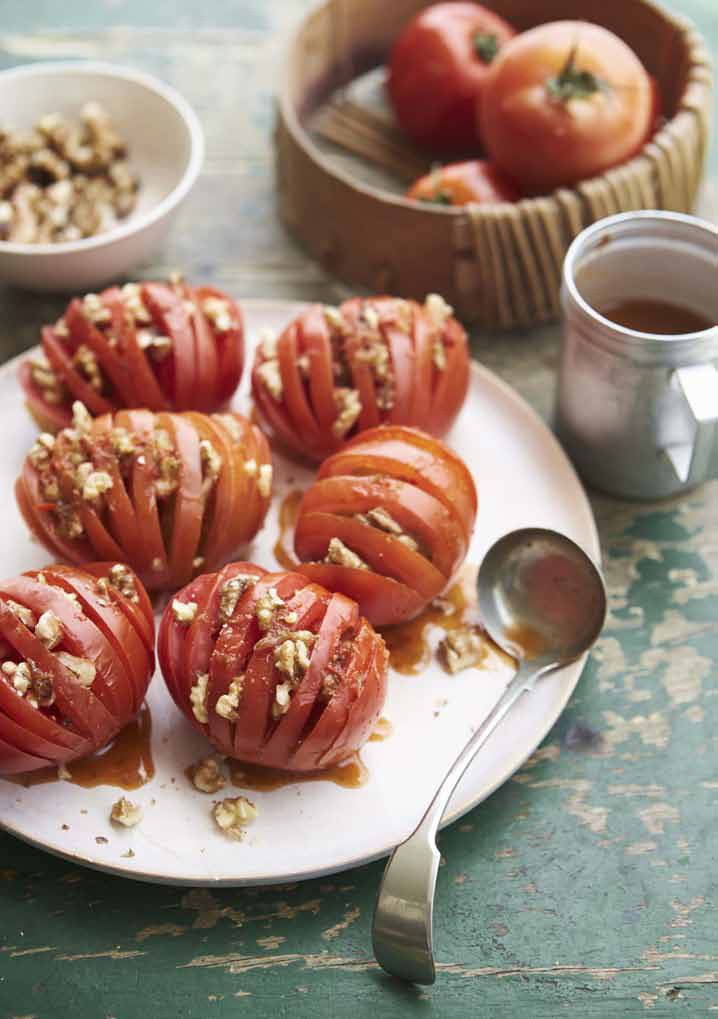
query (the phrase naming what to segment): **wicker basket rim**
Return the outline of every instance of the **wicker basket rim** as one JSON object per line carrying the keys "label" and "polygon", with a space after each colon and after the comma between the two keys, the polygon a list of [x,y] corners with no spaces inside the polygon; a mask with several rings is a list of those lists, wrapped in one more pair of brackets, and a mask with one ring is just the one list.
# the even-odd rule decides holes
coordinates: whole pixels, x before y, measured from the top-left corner
{"label": "wicker basket rim", "polygon": [[[596,176],[582,180],[576,185],[556,189],[544,195],[524,197],[515,202],[496,202],[490,207],[494,211],[504,209],[529,209],[547,201],[554,201],[557,195],[565,192],[580,195],[578,188],[590,186],[592,182],[603,180],[616,169],[629,170],[645,159],[646,147],[663,143],[674,145],[671,130],[679,117],[693,108],[682,105],[686,96],[692,89],[700,89],[703,93],[702,100],[706,102],[711,92],[710,76],[712,65],[705,42],[692,21],[683,15],[673,14],[654,0],[633,0],[633,2],[653,11],[676,28],[684,40],[689,57],[689,66],[683,91],[677,102],[676,111],[631,159]],[[285,74],[279,94],[279,108],[286,127],[296,142],[325,173],[357,192],[397,207],[415,211],[417,203],[405,197],[358,180],[349,172],[343,170],[324,154],[302,125],[291,95],[289,76]],[[324,0],[306,14],[287,45],[284,66],[288,66],[297,56],[302,31],[309,21],[332,7],[339,0]],[[426,204],[421,211],[429,215],[460,217],[481,215],[485,210],[482,205],[450,206]]]}

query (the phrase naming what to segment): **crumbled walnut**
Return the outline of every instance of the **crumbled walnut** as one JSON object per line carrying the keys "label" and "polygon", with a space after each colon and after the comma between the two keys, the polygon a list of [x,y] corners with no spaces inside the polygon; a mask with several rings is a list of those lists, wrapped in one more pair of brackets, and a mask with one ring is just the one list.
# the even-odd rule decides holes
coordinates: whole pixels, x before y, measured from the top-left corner
{"label": "crumbled walnut", "polygon": [[323,308],[323,313],[328,324],[334,329],[342,333],[346,331],[347,327],[347,324],[343,317],[339,308],[333,306],[325,305]]}
{"label": "crumbled walnut", "polygon": [[78,432],[82,434],[87,434],[91,432],[93,420],[85,405],[81,401],[77,400],[72,403],[72,420],[73,428]]}
{"label": "crumbled walnut", "polygon": [[28,457],[33,466],[39,469],[47,466],[50,461],[55,442],[55,437],[48,433],[42,433],[37,439],[29,451]]}
{"label": "crumbled walnut", "polygon": [[154,572],[161,572],[163,568],[163,560],[159,557],[154,557],[151,563],[151,570]]}
{"label": "crumbled walnut", "polygon": [[17,670],[18,666],[15,662],[9,660],[3,662],[0,666],[0,670],[4,675],[9,676],[13,676]]}
{"label": "crumbled walnut", "polygon": [[109,568],[108,575],[109,584],[118,590],[118,592],[132,602],[138,602],[139,598],[134,573],[124,564],[118,563]]}
{"label": "crumbled walnut", "polygon": [[453,673],[478,665],[482,660],[485,654],[485,649],[478,631],[472,626],[449,632],[441,642],[439,646],[439,653],[443,658],[449,671]]}
{"label": "crumbled walnut", "polygon": [[69,337],[69,330],[64,317],[61,317],[54,323],[53,330],[56,336],[64,339]]}
{"label": "crumbled walnut", "polygon": [[274,658],[274,664],[278,671],[284,674],[293,682],[306,672],[309,667],[310,661],[309,647],[316,641],[316,635],[309,631],[299,631],[290,633],[275,647]]}
{"label": "crumbled walnut", "polygon": [[206,705],[208,691],[209,677],[209,673],[197,673],[195,682],[190,691],[190,702],[194,716],[202,724],[208,723],[207,703]]}
{"label": "crumbled walnut", "polygon": [[136,283],[127,283],[121,289],[121,296],[125,307],[136,325],[150,325],[152,322],[152,317],[142,298],[142,292],[140,284]]}
{"label": "crumbled walnut", "polygon": [[195,788],[202,792],[213,794],[217,792],[225,786],[226,782],[221,772],[220,763],[215,757],[206,757],[195,764],[190,771],[191,780]]}
{"label": "crumbled walnut", "polygon": [[140,349],[150,354],[156,362],[161,362],[167,357],[171,350],[173,345],[172,338],[166,335],[161,334],[154,326],[137,330],[136,337]]}
{"label": "crumbled walnut", "polygon": [[310,377],[311,362],[308,354],[303,354],[296,358],[296,364],[301,376],[304,380],[308,380]]}
{"label": "crumbled walnut", "polygon": [[176,455],[174,446],[168,432],[163,429],[156,429],[153,434],[155,477],[155,491],[158,498],[167,498],[175,492],[179,485],[180,462]]}
{"label": "crumbled walnut", "polygon": [[[27,662],[21,662],[15,668],[11,674],[13,688],[21,696],[25,696],[32,684],[32,676],[30,668]],[[10,665],[15,663],[5,663],[5,665]]]}
{"label": "crumbled walnut", "polygon": [[216,417],[223,424],[234,440],[238,442],[241,441],[243,433],[241,425],[235,416],[231,414],[216,415]]}
{"label": "crumbled walnut", "polygon": [[230,313],[230,305],[228,301],[215,297],[211,296],[203,300],[201,307],[202,311],[209,320],[216,331],[221,333],[229,331],[232,327],[233,323]]}
{"label": "crumbled walnut", "polygon": [[272,358],[261,363],[256,370],[259,378],[272,397],[276,402],[280,402],[283,394],[283,386],[279,363],[278,359]]}
{"label": "crumbled walnut", "polygon": [[274,719],[276,719],[287,713],[289,709],[291,701],[291,684],[288,682],[277,684],[275,691],[275,698],[272,704],[271,712]]}
{"label": "crumbled walnut", "polygon": [[237,574],[223,584],[220,594],[219,611],[219,618],[222,623],[227,622],[233,615],[239,600],[246,590],[256,583],[257,577],[251,574]]}
{"label": "crumbled walnut", "polygon": [[87,293],[82,300],[82,311],[89,321],[95,324],[109,323],[111,319],[111,312],[103,303],[99,295],[95,293]]}
{"label": "crumbled walnut", "polygon": [[46,403],[55,405],[61,403],[64,397],[64,386],[55,374],[49,362],[43,353],[39,353],[32,356],[29,360],[30,376],[35,385],[39,388]]}
{"label": "crumbled walnut", "polygon": [[339,386],[334,393],[335,401],[338,410],[338,414],[331,427],[332,433],[338,438],[343,438],[351,429],[361,414],[362,406],[359,396],[358,390]]}
{"label": "crumbled walnut", "polygon": [[276,332],[268,328],[264,328],[260,333],[260,351],[262,356],[267,360],[271,360],[277,357],[278,336]]}
{"label": "crumbled walnut", "polygon": [[377,309],[372,305],[365,301],[361,305],[361,317],[369,328],[374,331],[378,330],[380,323],[379,315]]}
{"label": "crumbled walnut", "polygon": [[[54,682],[52,674],[46,672],[35,662],[29,659],[26,663],[29,669],[32,691],[32,695],[28,694],[26,699],[34,705],[32,706],[51,707],[55,700],[54,687]],[[58,658],[63,652],[58,652]]]}
{"label": "crumbled walnut", "polygon": [[63,636],[63,627],[61,621],[53,611],[48,609],[40,617],[35,627],[35,634],[42,643],[51,651],[59,644]]}
{"label": "crumbled walnut", "polygon": [[134,440],[131,434],[127,429],[118,426],[113,428],[110,433],[110,445],[116,455],[120,457],[132,455],[135,451],[135,447]]}
{"label": "crumbled walnut", "polygon": [[335,537],[330,540],[324,562],[358,569],[369,570],[368,566],[355,552],[350,549],[338,538]]}
{"label": "crumbled walnut", "polygon": [[264,464],[259,467],[257,486],[259,493],[262,498],[269,498],[271,494],[273,475],[273,468],[271,464]]}
{"label": "crumbled walnut", "polygon": [[257,818],[257,810],[254,804],[243,796],[233,798],[227,798],[214,806],[212,813],[217,826],[229,837],[239,840],[244,836],[243,828]]}
{"label": "crumbled walnut", "polygon": [[434,339],[432,345],[432,360],[438,371],[446,371],[447,361],[445,348],[441,334],[437,334]]}
{"label": "crumbled walnut", "polygon": [[279,595],[274,587],[271,587],[257,599],[255,610],[256,617],[261,630],[265,631],[270,627],[277,610],[284,607],[285,603]]}
{"label": "crumbled walnut", "polygon": [[81,685],[88,688],[92,686],[96,676],[96,667],[89,659],[78,657],[63,651],[59,651],[56,656],[61,663],[75,676]]}
{"label": "crumbled walnut", "polygon": [[55,518],[56,518],[58,531],[65,537],[71,540],[77,539],[83,535],[84,529],[81,518],[75,508],[70,504],[60,500],[55,503],[52,511]]}
{"label": "crumbled walnut", "polygon": [[85,501],[94,502],[113,487],[113,482],[111,477],[107,472],[101,471],[92,471],[83,478],[82,493],[82,497]]}
{"label": "crumbled walnut", "polygon": [[113,823],[121,825],[125,827],[132,827],[137,825],[141,821],[143,814],[142,808],[125,797],[122,797],[111,806],[110,819]]}
{"label": "crumbled walnut", "polygon": [[453,313],[453,309],[439,294],[434,293],[427,295],[424,304],[424,308],[425,312],[434,326],[438,328],[442,328]]}
{"label": "crumbled walnut", "polygon": [[37,618],[34,612],[27,607],[22,605],[11,599],[5,599],[6,605],[17,619],[22,623],[29,628],[34,629],[37,623]]}
{"label": "crumbled walnut", "polygon": [[205,559],[203,556],[196,556],[192,562],[192,567],[193,571],[199,571],[202,567],[204,565]]}
{"label": "crumbled walnut", "polygon": [[198,607],[197,603],[192,601],[188,602],[183,602],[176,598],[172,602],[172,612],[176,621],[184,625],[188,625],[192,623],[197,615]]}
{"label": "crumbled walnut", "polygon": [[77,349],[73,357],[73,364],[88,383],[92,389],[99,393],[103,388],[103,379],[97,358],[93,350],[88,346],[82,343]]}
{"label": "crumbled walnut", "polygon": [[219,697],[215,706],[215,710],[218,715],[229,721],[235,721],[238,716],[238,710],[242,692],[244,680],[244,674],[232,678],[227,693]]}
{"label": "crumbled walnut", "polygon": [[368,525],[372,526],[396,537],[398,541],[405,545],[413,551],[417,551],[419,547],[418,542],[410,535],[404,532],[400,524],[382,507],[374,507],[365,513],[355,513],[355,518]]}
{"label": "crumbled walnut", "polygon": [[211,483],[215,482],[219,476],[222,465],[222,458],[208,439],[201,439],[199,445],[200,455],[204,478]]}
{"label": "crumbled walnut", "polygon": [[243,468],[244,473],[251,477],[256,476],[258,468],[256,460],[252,458],[244,461]]}

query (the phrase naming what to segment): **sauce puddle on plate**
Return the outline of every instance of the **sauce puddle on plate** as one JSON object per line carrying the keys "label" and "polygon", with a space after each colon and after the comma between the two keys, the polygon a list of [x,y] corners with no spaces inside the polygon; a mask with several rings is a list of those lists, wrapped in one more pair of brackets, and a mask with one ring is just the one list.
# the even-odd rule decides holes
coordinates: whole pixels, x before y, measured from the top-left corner
{"label": "sauce puddle on plate", "polygon": [[237,761],[228,761],[232,784],[242,789],[263,792],[269,791],[293,784],[323,781],[329,781],[346,788],[359,788],[365,785],[369,778],[369,772],[358,753],[341,763],[317,772],[290,772]]}
{"label": "sauce puddle on plate", "polygon": [[441,596],[435,599],[415,618],[409,621],[380,629],[389,651],[391,667],[397,672],[407,675],[415,675],[421,672],[429,665],[434,655],[434,645],[430,639],[433,631],[440,630],[440,640],[452,632],[469,627],[477,628],[485,648],[477,667],[489,671],[499,662],[503,664],[514,664],[512,659],[497,647],[483,631],[480,620],[476,582],[478,568],[477,564],[467,564],[454,584]]}
{"label": "sauce puddle on plate", "polygon": [[[66,766],[70,776],[62,780],[87,789],[102,785],[112,786],[126,790],[135,790],[146,784],[156,774],[151,749],[151,737],[152,725],[149,707],[144,704],[136,719],[129,723],[106,748],[91,756],[70,762]],[[36,785],[59,781],[57,766],[52,766],[20,775],[9,776],[5,779],[27,788]]]}

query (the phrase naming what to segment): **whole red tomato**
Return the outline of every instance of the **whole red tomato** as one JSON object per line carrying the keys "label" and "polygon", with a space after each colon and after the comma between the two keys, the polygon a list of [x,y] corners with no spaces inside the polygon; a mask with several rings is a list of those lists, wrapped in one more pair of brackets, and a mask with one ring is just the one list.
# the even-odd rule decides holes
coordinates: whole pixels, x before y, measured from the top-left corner
{"label": "whole red tomato", "polygon": [[632,157],[642,146],[652,132],[656,106],[651,80],[633,51],[620,38],[598,25],[576,21],[561,21],[541,25],[520,35],[502,50],[488,73],[477,109],[483,137],[490,158],[524,189],[537,194],[596,175]]}
{"label": "whole red tomato", "polygon": [[81,400],[94,416],[120,408],[142,407],[154,411],[181,410],[215,411],[224,406],[239,384],[244,358],[243,318],[239,306],[225,294],[208,286],[192,288],[182,280],[168,284],[155,282],[131,283],[72,300],[60,320],[42,329],[42,354],[31,356],[20,365],[19,380],[25,392],[28,408],[43,429],[53,432],[70,424],[73,400]]}
{"label": "whole red tomato", "polygon": [[481,145],[481,130],[476,121],[476,105],[489,70],[496,56],[515,33],[507,22],[480,4],[468,2],[444,2],[426,7],[411,20],[398,37],[390,55],[388,89],[399,124],[410,135],[421,144],[434,151],[453,152],[475,149]]}
{"label": "whole red tomato", "polygon": [[154,621],[150,600],[136,576],[122,563],[92,563],[81,569],[57,564],[0,583],[0,775],[22,772],[73,760],[100,749],[132,719],[141,706],[154,668]]}
{"label": "whole red tomato", "polygon": [[340,594],[332,594],[298,573],[270,573],[250,563],[232,563],[218,573],[201,576],[177,594],[165,610],[159,630],[158,655],[165,682],[177,706],[223,755],[294,772],[319,770],[345,760],[368,739],[385,701],[388,655],[384,642],[360,615],[357,604]]}
{"label": "whole red tomato", "polygon": [[15,487],[17,503],[31,532],[55,555],[78,565],[102,557],[128,562],[150,590],[177,589],[205,569],[221,565],[254,536],[266,515],[271,493],[272,469],[268,445],[261,431],[239,414],[154,414],[146,410],[125,410],[91,419],[82,404],[74,404],[74,427],[61,430],[56,437],[44,432],[30,449]]}
{"label": "whole red tomato", "polygon": [[468,384],[469,360],[467,335],[441,296],[429,295],[423,304],[392,297],[350,298],[338,308],[316,305],[301,313],[277,338],[269,337],[257,346],[252,374],[252,389],[257,411],[274,436],[304,455],[317,460],[338,449],[359,432],[386,423],[415,425],[442,436],[449,428],[464,402]]}
{"label": "whole red tomato", "polygon": [[469,204],[488,204],[502,202],[516,202],[520,196],[516,188],[498,168],[486,160],[472,160],[445,165],[416,180],[407,193],[407,197],[422,202],[458,206]]}
{"label": "whole red tomato", "polygon": [[465,557],[476,517],[477,497],[473,479],[464,462],[443,443],[418,429],[384,426],[363,433],[321,465],[316,483],[306,492],[300,506],[294,542],[301,565],[297,568],[313,581],[358,601],[361,612],[375,625],[393,624],[413,617],[444,590]]}

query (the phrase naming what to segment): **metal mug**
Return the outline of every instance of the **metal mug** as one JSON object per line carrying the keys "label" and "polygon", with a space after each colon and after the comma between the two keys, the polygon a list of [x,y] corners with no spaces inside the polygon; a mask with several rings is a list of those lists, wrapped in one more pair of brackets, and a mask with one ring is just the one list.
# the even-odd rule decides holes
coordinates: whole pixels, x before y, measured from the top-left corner
{"label": "metal mug", "polygon": [[718,227],[692,216],[662,211],[636,211],[612,216],[594,223],[575,238],[564,260],[562,291],[564,332],[557,391],[556,433],[585,481],[607,493],[632,498],[668,497],[718,474],[718,325],[698,332],[675,335],[644,333],[618,325],[595,310],[621,300],[647,298],[685,306],[718,324]]}

